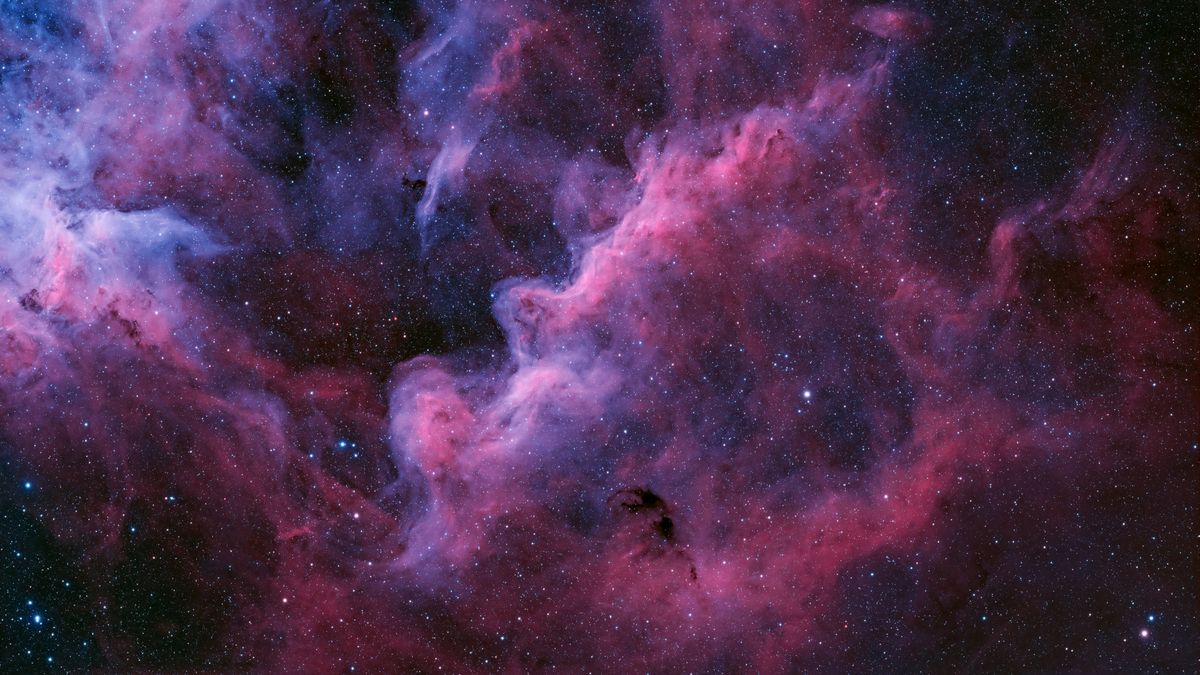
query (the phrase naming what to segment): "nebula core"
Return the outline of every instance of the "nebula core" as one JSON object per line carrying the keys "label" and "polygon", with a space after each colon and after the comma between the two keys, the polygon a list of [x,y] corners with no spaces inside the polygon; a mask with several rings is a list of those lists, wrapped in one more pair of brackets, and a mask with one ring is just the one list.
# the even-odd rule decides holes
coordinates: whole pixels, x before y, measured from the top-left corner
{"label": "nebula core", "polygon": [[1200,10],[1194,2],[1012,2],[865,4],[808,0],[360,0],[0,0],[0,672],[452,672],[1195,672],[1200,666],[1200,133]]}

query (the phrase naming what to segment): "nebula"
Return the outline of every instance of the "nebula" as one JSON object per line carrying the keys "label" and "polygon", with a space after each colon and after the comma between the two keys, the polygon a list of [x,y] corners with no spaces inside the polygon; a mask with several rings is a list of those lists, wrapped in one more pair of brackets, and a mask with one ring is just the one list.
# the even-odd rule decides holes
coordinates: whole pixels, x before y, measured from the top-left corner
{"label": "nebula", "polygon": [[1,672],[1189,672],[1200,659],[1200,137],[1197,10],[1186,3],[862,3],[729,0],[277,2],[273,0],[0,0],[0,667]]}

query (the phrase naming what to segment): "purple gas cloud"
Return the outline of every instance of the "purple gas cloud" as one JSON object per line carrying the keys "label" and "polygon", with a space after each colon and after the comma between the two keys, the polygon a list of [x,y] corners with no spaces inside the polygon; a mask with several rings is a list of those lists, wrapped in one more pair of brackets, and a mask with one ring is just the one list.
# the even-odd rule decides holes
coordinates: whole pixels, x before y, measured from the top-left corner
{"label": "purple gas cloud", "polygon": [[1194,58],[1184,7],[874,4],[807,2],[321,2],[116,0],[55,3],[0,2],[0,434],[1,670],[15,672],[739,672],[1184,671],[1196,664],[1200,390],[1196,387],[1200,210]]}

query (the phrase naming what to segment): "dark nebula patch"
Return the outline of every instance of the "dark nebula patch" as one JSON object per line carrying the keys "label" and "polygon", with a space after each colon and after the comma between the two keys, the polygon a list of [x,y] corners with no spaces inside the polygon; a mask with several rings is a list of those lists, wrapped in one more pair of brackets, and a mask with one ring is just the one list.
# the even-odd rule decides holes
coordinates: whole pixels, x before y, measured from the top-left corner
{"label": "dark nebula patch", "polygon": [[0,672],[42,672],[1191,672],[1200,660],[1200,363],[1200,126],[1195,3],[1065,2],[871,3],[674,0],[276,2],[272,0],[0,1]]}
{"label": "dark nebula patch", "polygon": [[670,542],[674,540],[675,534],[675,525],[666,502],[652,491],[642,488],[630,488],[619,491],[614,497],[619,505],[627,512],[633,514],[642,514],[649,517],[651,524],[652,531],[665,541]]}

